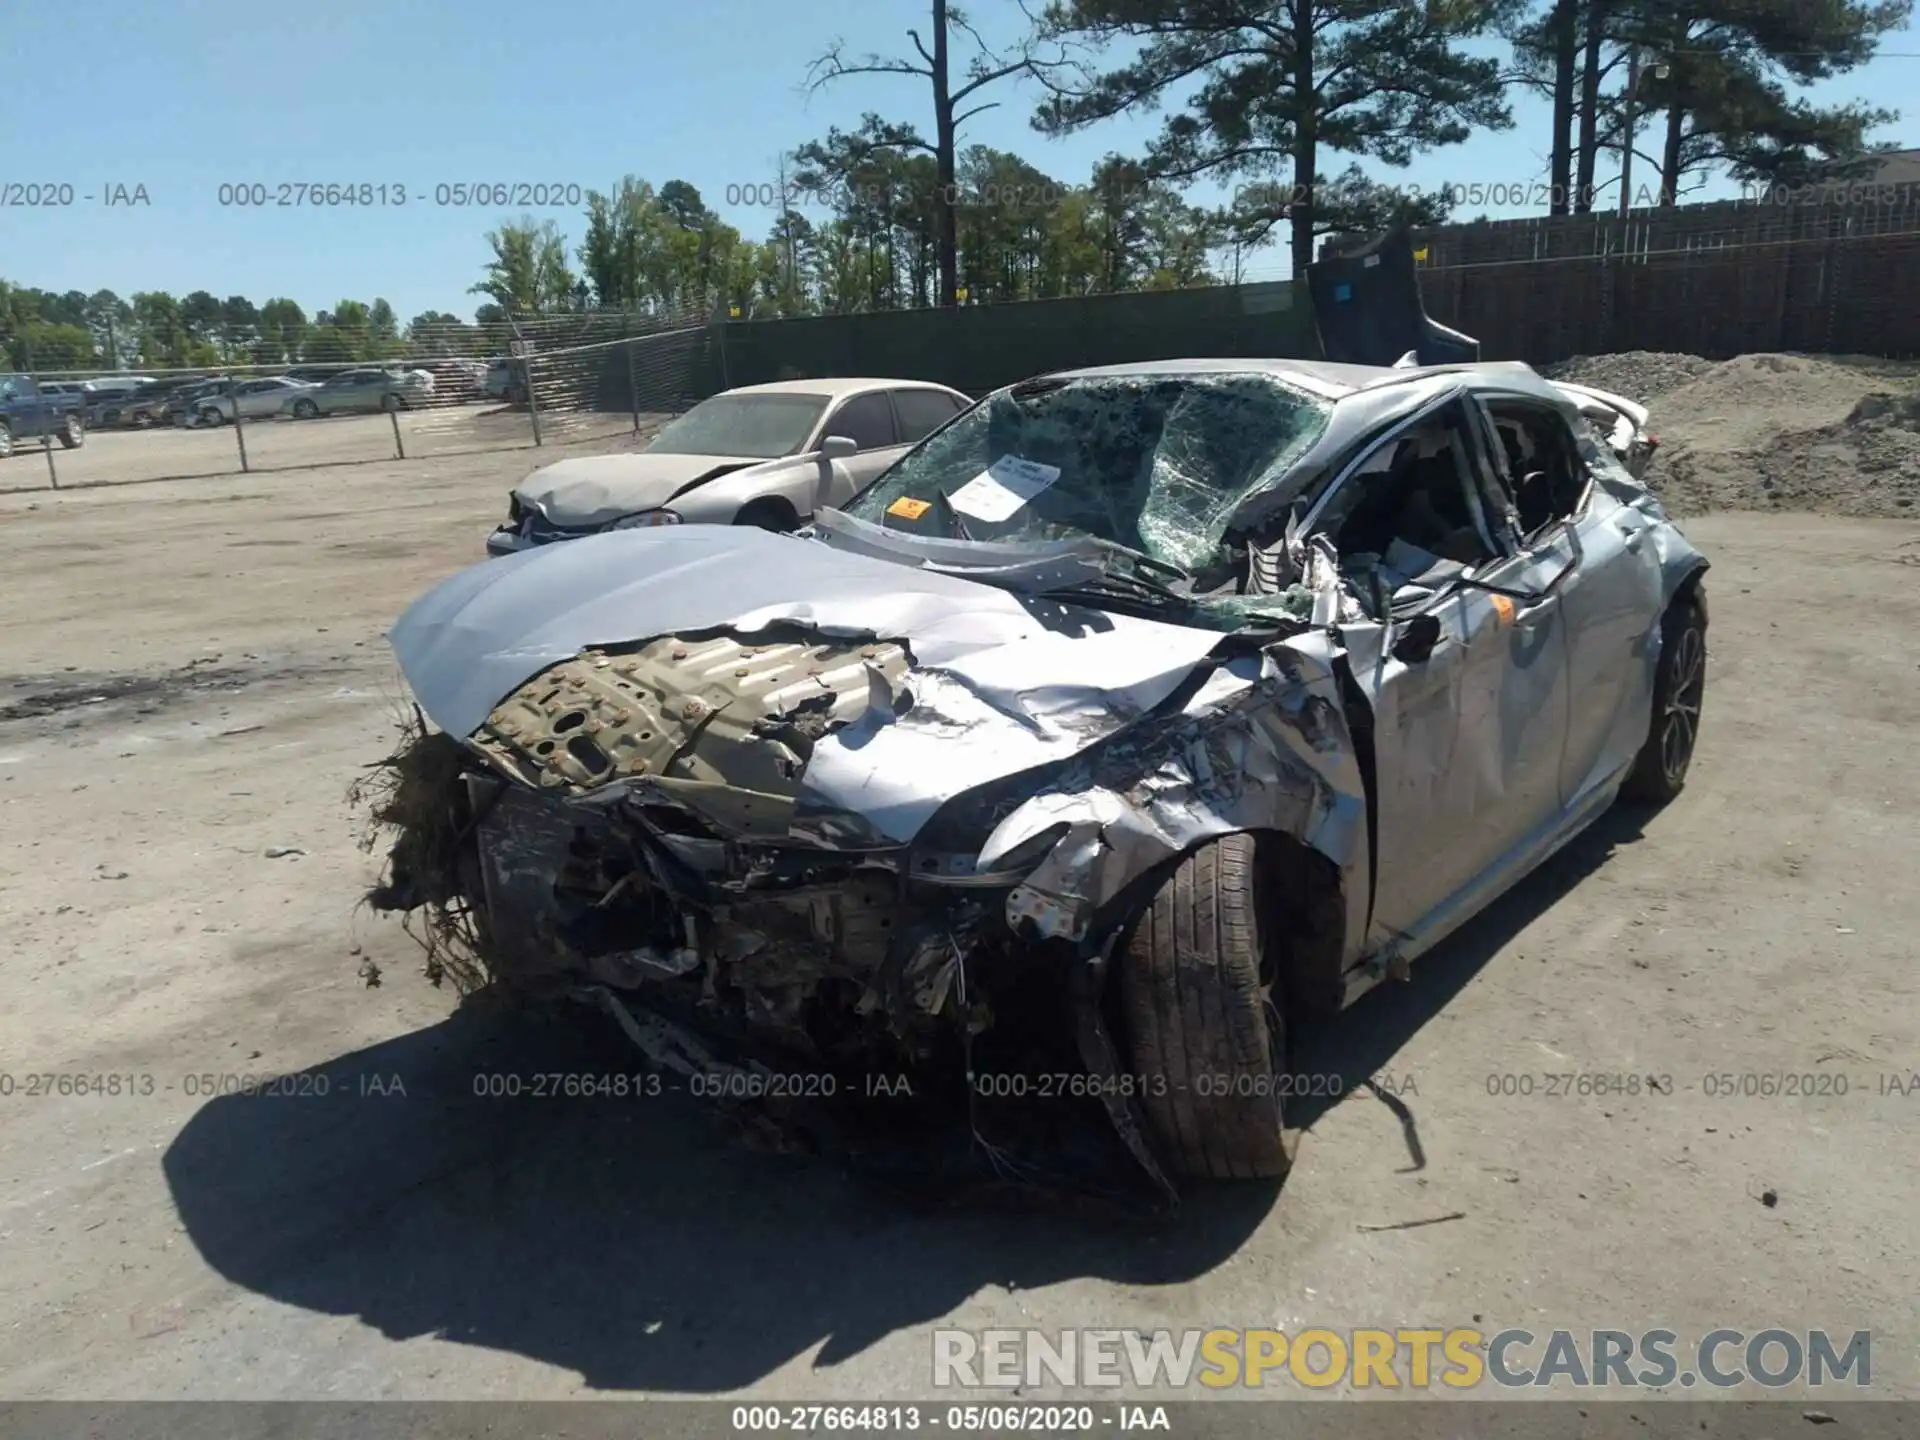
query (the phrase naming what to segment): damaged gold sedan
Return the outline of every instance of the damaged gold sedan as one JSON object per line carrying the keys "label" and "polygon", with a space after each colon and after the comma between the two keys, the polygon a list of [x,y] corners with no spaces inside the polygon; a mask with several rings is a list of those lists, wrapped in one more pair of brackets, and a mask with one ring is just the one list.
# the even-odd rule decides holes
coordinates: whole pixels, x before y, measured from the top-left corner
{"label": "damaged gold sedan", "polygon": [[610,533],[460,572],[413,604],[390,637],[430,731],[403,753],[382,817],[397,829],[377,907],[425,914],[433,963],[465,980],[593,998],[661,1065],[687,1076],[962,1075],[971,1095],[1044,1065],[1105,1111],[1129,1152],[1156,1179],[1272,1176],[1286,1169],[1285,1036],[1352,1001],[1486,906],[1625,792],[1662,801],[1685,783],[1705,682],[1703,559],[1582,415],[1578,401],[1518,364],[1382,368],[1285,361],[1188,361],[1045,376],[993,394],[927,438],[854,501],[797,536],[719,525]]}

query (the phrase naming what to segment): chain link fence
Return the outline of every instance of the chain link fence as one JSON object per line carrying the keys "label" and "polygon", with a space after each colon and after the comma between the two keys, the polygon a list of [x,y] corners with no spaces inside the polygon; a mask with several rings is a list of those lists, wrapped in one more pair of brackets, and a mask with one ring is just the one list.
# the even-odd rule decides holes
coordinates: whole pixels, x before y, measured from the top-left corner
{"label": "chain link fence", "polygon": [[698,315],[585,312],[561,316],[513,317],[485,326],[416,327],[400,338],[316,325],[292,362],[258,358],[260,343],[226,364],[0,373],[0,491],[91,486],[577,445],[606,448],[643,441],[666,419],[725,385],[724,340]]}
{"label": "chain link fence", "polygon": [[716,326],[678,324],[662,321],[628,322],[625,335],[548,350],[534,349],[524,356],[528,420],[542,443],[567,444],[649,436],[660,424],[710,394],[726,387],[723,332]]}

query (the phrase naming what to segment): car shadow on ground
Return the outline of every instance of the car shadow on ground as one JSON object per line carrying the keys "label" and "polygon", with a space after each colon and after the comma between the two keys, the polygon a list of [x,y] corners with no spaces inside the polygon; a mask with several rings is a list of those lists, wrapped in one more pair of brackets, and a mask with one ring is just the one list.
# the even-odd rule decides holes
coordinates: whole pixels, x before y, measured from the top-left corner
{"label": "car shadow on ground", "polygon": [[305,1071],[287,1095],[224,1096],[198,1110],[163,1156],[164,1171],[182,1222],[208,1264],[229,1281],[289,1305],[360,1318],[393,1339],[435,1334],[572,1369],[596,1389],[707,1393],[745,1386],[818,1347],[821,1365],[857,1354],[894,1332],[941,1318],[985,1286],[1036,1287],[1087,1274],[1144,1286],[1192,1279],[1232,1256],[1272,1207],[1271,1185],[1202,1195],[1173,1227],[1089,1222],[1075,1212],[914,1205],[824,1159],[755,1153],[697,1103],[669,1093],[653,1098],[486,1098],[487,1077],[638,1070],[638,1054],[595,1012],[548,1018],[465,1006],[439,1024]]}
{"label": "car shadow on ground", "polygon": [[1303,1029],[1289,1059],[1299,1100],[1289,1107],[1289,1124],[1306,1131],[1335,1104],[1363,1102],[1369,1095],[1392,1109],[1401,1123],[1410,1154],[1409,1169],[1425,1168],[1418,1133],[1418,1098],[1396,1092],[1390,1062],[1414,1034],[1447,1005],[1496,954],[1610,858],[1617,848],[1638,841],[1651,812],[1644,806],[1621,803],[1610,808],[1535,871],[1447,939],[1413,963],[1409,983],[1384,982],[1332,1022]]}
{"label": "car shadow on ground", "polygon": [[[1030,1289],[1082,1276],[1147,1286],[1195,1279],[1230,1258],[1268,1215],[1278,1190],[1268,1183],[1203,1189],[1189,1197],[1173,1226],[1145,1227],[1068,1212],[910,1206],[824,1160],[755,1154],[685,1097],[492,1098],[488,1079],[640,1068],[603,1016],[516,1014],[468,1004],[439,1024],[307,1070],[284,1094],[221,1097],[197,1111],[164,1155],[164,1173],[185,1228],[207,1262],[227,1280],[291,1306],[360,1318],[392,1339],[431,1335],[518,1354],[577,1372],[592,1388],[700,1394],[743,1387],[819,1347],[816,1365],[851,1357],[898,1330],[937,1321],[986,1285]],[[1306,1063],[1333,1066],[1358,1087],[1507,941],[1639,828],[1627,816],[1602,822],[1415,969],[1416,984],[1385,988],[1313,1036]]]}

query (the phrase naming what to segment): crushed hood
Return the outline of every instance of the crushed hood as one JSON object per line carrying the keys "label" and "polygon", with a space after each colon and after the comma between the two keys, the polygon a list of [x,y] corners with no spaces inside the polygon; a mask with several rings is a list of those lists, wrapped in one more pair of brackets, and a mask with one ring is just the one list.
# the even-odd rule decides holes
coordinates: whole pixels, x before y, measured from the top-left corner
{"label": "crushed hood", "polygon": [[1022,599],[988,584],[831,548],[819,542],[747,528],[693,526],[610,532],[482,563],[453,576],[409,606],[389,636],[414,697],[438,727],[463,738],[473,736],[500,702],[534,676],[587,650],[720,629],[748,634],[795,624],[826,636],[897,641],[911,656],[904,696],[877,682],[865,711],[816,745],[800,785],[800,812],[826,817],[857,815],[874,842],[907,844],[944,801],[992,780],[1075,755],[1159,705],[1225,640],[1219,632]]}
{"label": "crushed hood", "polygon": [[532,473],[513,490],[524,506],[539,512],[551,523],[567,527],[603,524],[637,512],[664,506],[675,493],[706,476],[780,461],[743,457],[644,452],[633,454],[586,456],[562,460]]}

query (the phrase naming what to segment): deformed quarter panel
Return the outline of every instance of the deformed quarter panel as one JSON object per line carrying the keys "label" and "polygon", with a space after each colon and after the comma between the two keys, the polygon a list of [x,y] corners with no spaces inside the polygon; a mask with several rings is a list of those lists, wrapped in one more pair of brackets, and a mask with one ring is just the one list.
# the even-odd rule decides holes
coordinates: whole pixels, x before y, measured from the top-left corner
{"label": "deformed quarter panel", "polygon": [[1654,680],[1660,658],[1663,615],[1683,590],[1696,589],[1709,563],[1672,520],[1662,503],[1587,426],[1575,426],[1580,455],[1592,478],[1592,492],[1579,523],[1587,571],[1569,593],[1576,688],[1564,767],[1563,793],[1570,805],[1597,786],[1619,779],[1642,745],[1649,731]]}

